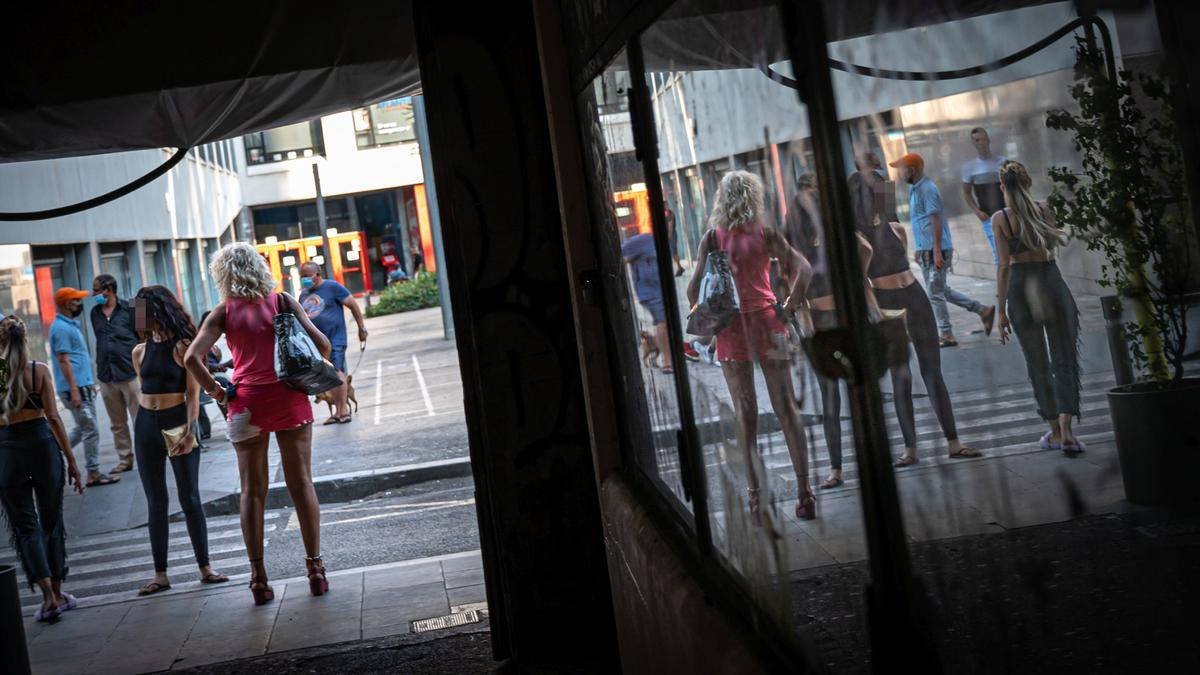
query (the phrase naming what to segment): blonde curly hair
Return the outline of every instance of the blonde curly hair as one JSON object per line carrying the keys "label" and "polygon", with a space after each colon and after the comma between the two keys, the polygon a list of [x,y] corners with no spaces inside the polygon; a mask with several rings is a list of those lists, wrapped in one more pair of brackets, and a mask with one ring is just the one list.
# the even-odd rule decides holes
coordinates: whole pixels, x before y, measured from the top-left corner
{"label": "blonde curly hair", "polygon": [[265,297],[276,289],[276,281],[272,276],[267,263],[253,246],[244,242],[234,242],[223,247],[212,255],[209,269],[222,300],[233,298],[247,298],[251,299]]}
{"label": "blonde curly hair", "polygon": [[754,174],[740,169],[726,173],[722,178],[717,191],[710,224],[721,229],[728,229],[759,221],[764,207],[764,188],[761,179]]}

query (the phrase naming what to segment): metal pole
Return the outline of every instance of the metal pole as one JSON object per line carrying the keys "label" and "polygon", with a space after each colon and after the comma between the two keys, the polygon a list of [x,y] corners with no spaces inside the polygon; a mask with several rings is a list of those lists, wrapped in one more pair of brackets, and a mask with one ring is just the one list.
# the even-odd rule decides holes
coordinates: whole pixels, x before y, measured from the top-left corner
{"label": "metal pole", "polygon": [[320,234],[322,238],[324,251],[323,260],[323,276],[331,279],[332,269],[332,257],[333,253],[327,233],[328,227],[325,206],[321,186],[318,163],[314,163],[312,167]]}
{"label": "metal pole", "polygon": [[436,262],[436,270],[445,339],[452,340],[455,334],[447,278],[437,193],[434,180],[434,175],[423,96],[413,96],[417,139],[420,151],[427,200],[427,204]]}

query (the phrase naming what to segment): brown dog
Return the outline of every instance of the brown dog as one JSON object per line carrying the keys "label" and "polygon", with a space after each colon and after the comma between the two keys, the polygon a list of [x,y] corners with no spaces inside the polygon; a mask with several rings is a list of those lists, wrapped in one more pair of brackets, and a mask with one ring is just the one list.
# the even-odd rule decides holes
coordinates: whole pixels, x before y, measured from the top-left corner
{"label": "brown dog", "polygon": [[642,352],[642,361],[645,367],[650,368],[657,367],[660,353],[656,338],[652,333],[642,330],[639,335],[639,340]]}
{"label": "brown dog", "polygon": [[[346,375],[347,398],[348,402],[353,404],[353,412],[356,414],[358,410],[358,404],[355,395],[355,391],[352,382],[352,375]],[[329,408],[331,417],[334,413],[334,401],[332,395],[332,390],[316,394],[314,402],[323,402],[327,404]]]}

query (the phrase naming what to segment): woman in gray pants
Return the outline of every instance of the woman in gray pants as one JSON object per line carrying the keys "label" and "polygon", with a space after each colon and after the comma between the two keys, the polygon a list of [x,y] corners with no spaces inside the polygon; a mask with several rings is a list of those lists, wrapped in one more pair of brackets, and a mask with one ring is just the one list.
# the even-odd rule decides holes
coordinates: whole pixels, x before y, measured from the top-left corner
{"label": "woman in gray pants", "polygon": [[1072,432],[1072,419],[1080,415],[1080,371],[1078,361],[1079,320],[1077,306],[1055,262],[1056,249],[1067,242],[1066,234],[1056,227],[1053,212],[1045,203],[1034,201],[1029,192],[1032,182],[1025,167],[1011,159],[1000,166],[1000,184],[1006,207],[992,216],[999,260],[997,279],[1000,337],[1002,344],[1008,341],[1010,328],[1014,330],[1024,354],[1039,413],[1051,428],[1039,440],[1043,449],[1060,449],[1070,456],[1087,448]]}

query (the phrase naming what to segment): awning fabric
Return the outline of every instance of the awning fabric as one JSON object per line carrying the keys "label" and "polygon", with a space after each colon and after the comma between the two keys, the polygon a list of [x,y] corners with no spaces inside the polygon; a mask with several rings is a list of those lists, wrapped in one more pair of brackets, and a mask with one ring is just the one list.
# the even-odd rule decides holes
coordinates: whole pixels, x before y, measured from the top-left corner
{"label": "awning fabric", "polygon": [[410,0],[366,1],[351,3],[211,0],[205,3],[116,0],[100,3],[49,1],[8,4],[0,13],[5,29],[0,40],[0,161],[43,159],[146,148],[186,147],[296,122],[398,96],[420,93]]}

